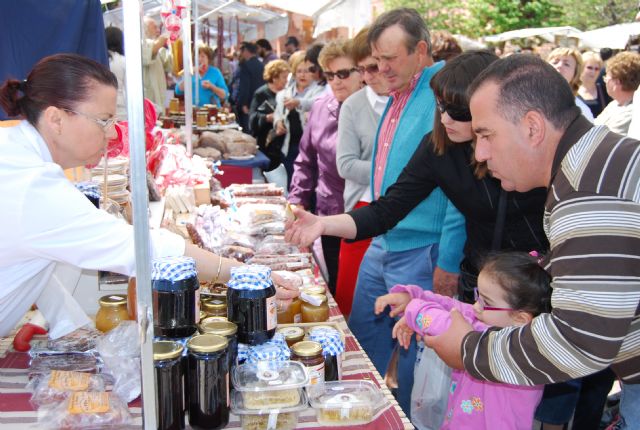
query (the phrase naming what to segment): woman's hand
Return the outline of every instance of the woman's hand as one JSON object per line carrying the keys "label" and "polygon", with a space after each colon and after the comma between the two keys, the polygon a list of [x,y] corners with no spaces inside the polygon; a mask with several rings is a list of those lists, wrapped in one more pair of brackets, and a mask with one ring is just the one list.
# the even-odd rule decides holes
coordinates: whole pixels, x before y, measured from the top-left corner
{"label": "woman's hand", "polygon": [[265,118],[267,122],[273,123],[274,116],[273,113],[269,113],[271,114],[267,114]]}
{"label": "woman's hand", "polygon": [[296,108],[300,105],[300,101],[298,99],[292,98],[285,98],[284,101],[284,105],[288,110],[292,110]]}
{"label": "woman's hand", "polygon": [[289,220],[285,223],[285,240],[296,245],[305,247],[310,245],[319,237],[324,233],[324,225],[322,221],[322,217],[317,216],[297,206],[291,208],[295,219]]}
{"label": "woman's hand", "polygon": [[280,136],[285,134],[286,132],[287,131],[283,121],[281,120],[277,122],[276,125],[275,132],[276,130],[276,135]]}
{"label": "woman's hand", "polygon": [[398,315],[404,311],[407,305],[411,300],[411,296],[407,293],[392,293],[381,296],[377,298],[374,307],[374,312],[377,316],[384,311],[387,306],[391,306],[391,309],[389,313],[389,317],[394,317]]}
{"label": "woman's hand", "polygon": [[398,344],[406,349],[408,349],[411,343],[411,339],[414,333],[415,333],[417,338],[420,338],[419,334],[414,332],[407,324],[404,315],[394,326],[392,332],[392,337],[398,339]]}
{"label": "woman's hand", "polygon": [[214,89],[214,85],[208,80],[203,80],[202,79],[201,84],[203,88],[212,90]]}
{"label": "woman's hand", "polygon": [[298,297],[300,293],[298,286],[297,286],[289,280],[283,277],[276,273],[272,272],[271,276],[274,284],[276,288],[276,301],[278,310],[284,310],[288,308],[292,302],[294,298]]}

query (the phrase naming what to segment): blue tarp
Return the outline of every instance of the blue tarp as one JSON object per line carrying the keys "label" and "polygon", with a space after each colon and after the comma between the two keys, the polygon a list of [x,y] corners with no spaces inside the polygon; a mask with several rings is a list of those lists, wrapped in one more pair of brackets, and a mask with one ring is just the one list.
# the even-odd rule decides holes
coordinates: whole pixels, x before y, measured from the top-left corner
{"label": "blue tarp", "polygon": [[[100,0],[0,0],[0,83],[8,78],[25,79],[34,64],[44,57],[57,53],[77,53],[88,57],[108,66],[108,59],[105,41],[103,20]],[[6,119],[6,113],[0,108],[0,119]]]}

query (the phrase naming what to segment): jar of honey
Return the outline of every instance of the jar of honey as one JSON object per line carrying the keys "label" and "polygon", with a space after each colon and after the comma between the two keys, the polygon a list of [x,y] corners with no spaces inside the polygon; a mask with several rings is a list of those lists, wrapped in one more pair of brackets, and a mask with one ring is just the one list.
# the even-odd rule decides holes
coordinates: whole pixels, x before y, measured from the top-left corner
{"label": "jar of honey", "polygon": [[329,318],[329,308],[327,298],[327,296],[322,294],[309,294],[308,296],[310,300],[320,304],[316,305],[303,300],[301,308],[302,312],[302,323],[311,322],[326,322]]}
{"label": "jar of honey", "polygon": [[199,127],[203,128],[207,127],[208,123],[208,111],[198,111],[196,115],[196,125]]}
{"label": "jar of honey", "polygon": [[295,298],[292,302],[287,308],[282,310],[278,310],[277,319],[279,324],[284,324],[299,323],[302,321],[302,317],[301,310],[302,302],[299,298]]}
{"label": "jar of honey", "polygon": [[116,327],[121,321],[129,320],[129,315],[127,309],[127,297],[123,295],[113,294],[104,296],[99,299],[99,309],[96,315],[96,328],[105,333]]}
{"label": "jar of honey", "polygon": [[172,113],[179,113],[180,111],[180,102],[178,98],[171,98],[169,104],[169,112]]}

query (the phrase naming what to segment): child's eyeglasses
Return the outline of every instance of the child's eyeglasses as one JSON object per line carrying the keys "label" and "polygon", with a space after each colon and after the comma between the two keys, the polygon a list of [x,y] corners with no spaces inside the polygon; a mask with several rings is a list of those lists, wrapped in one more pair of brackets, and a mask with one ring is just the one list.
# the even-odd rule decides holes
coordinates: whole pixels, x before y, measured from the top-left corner
{"label": "child's eyeglasses", "polygon": [[487,311],[514,311],[514,309],[508,308],[496,307],[486,306],[483,299],[479,294],[478,291],[478,287],[474,288],[474,298],[475,300],[478,304],[480,308],[480,312]]}
{"label": "child's eyeglasses", "polygon": [[438,99],[436,102],[438,110],[442,114],[446,112],[452,120],[462,122],[470,122],[472,119],[471,114],[468,108],[466,107],[459,106],[448,104]]}
{"label": "child's eyeglasses", "polygon": [[358,71],[358,69],[354,67],[355,68],[347,69],[342,69],[335,72],[325,71],[324,74],[326,78],[329,81],[331,81],[335,78],[333,77],[337,77],[341,80],[347,79],[351,74],[352,73]]}

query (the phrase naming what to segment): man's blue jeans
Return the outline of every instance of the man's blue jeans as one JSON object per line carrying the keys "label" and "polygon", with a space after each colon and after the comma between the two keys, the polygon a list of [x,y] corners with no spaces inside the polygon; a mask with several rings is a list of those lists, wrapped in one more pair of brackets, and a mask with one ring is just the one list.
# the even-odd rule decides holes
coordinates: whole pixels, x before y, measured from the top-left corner
{"label": "man's blue jeans", "polygon": [[[432,290],[433,271],[438,257],[438,244],[421,248],[399,252],[385,251],[383,237],[378,237],[373,240],[360,265],[351,314],[348,323],[349,327],[380,374],[384,376],[392,353],[397,343],[390,335],[396,320],[388,316],[388,309],[382,314],[376,316],[373,311],[376,298],[385,294],[396,284],[410,284],[417,285],[426,290]],[[400,348],[398,367],[398,402],[408,417],[410,413],[410,400],[413,383],[413,374],[416,355],[415,337],[409,349]]]}

